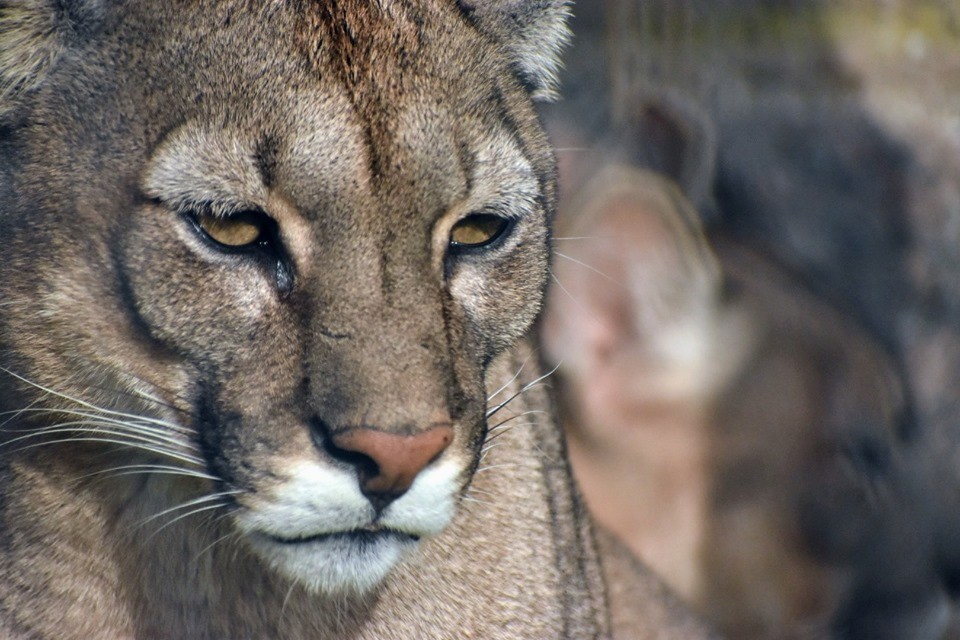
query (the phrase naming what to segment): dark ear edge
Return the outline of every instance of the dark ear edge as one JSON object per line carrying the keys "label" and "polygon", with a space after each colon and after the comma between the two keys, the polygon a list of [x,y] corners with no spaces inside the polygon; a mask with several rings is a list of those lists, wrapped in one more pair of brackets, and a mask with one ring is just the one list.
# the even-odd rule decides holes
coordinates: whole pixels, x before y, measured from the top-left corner
{"label": "dark ear edge", "polygon": [[716,208],[713,191],[716,176],[717,136],[715,128],[708,114],[690,101],[665,93],[645,97],[631,114],[628,126],[637,150],[636,160],[642,166],[666,175],[679,185],[684,194],[706,217],[711,217]]}
{"label": "dark ear edge", "polygon": [[101,0],[0,0],[0,117],[12,112],[23,96],[38,87],[71,43],[99,23]]}
{"label": "dark ear edge", "polygon": [[457,7],[474,26],[503,46],[517,75],[529,90],[533,99],[546,101],[557,98],[558,76],[561,67],[560,54],[570,40],[570,32],[567,26],[567,21],[570,15],[570,2],[566,0],[456,0]]}

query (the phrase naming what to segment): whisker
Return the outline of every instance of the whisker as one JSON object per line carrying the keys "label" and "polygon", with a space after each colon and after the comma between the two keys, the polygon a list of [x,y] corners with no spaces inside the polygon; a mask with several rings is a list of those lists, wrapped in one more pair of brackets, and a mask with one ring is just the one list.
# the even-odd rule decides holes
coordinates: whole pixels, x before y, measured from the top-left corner
{"label": "whisker", "polygon": [[513,415],[508,418],[506,418],[492,427],[488,427],[488,434],[503,427],[512,421],[529,415],[539,414],[550,415],[548,411],[532,409],[533,410],[528,410],[518,414]]}
{"label": "whisker", "polygon": [[627,286],[607,274],[577,259],[557,251],[553,251],[554,255],[566,259],[587,269],[622,287],[626,287]]}
{"label": "whisker", "polygon": [[497,497],[497,495],[493,492],[475,488],[472,484],[467,493],[478,493],[483,495],[487,495],[493,497]]}
{"label": "whisker", "polygon": [[286,608],[289,600],[293,592],[298,585],[297,581],[291,581],[291,584],[289,588],[286,593],[282,603],[279,616],[282,621],[285,615]]}
{"label": "whisker", "polygon": [[594,314],[587,310],[580,302],[562,283],[551,268],[550,275],[554,282],[556,283],[563,293],[565,293],[584,315],[591,317]]}
{"label": "whisker", "polygon": [[524,385],[521,389],[511,396],[491,409],[487,410],[486,416],[488,419],[494,415],[518,397],[529,390],[538,385],[556,372],[560,368],[560,363],[551,370],[531,382]]}
{"label": "whisker", "polygon": [[530,354],[524,359],[516,373],[512,376],[510,380],[503,385],[495,392],[486,399],[488,403],[497,396],[516,380],[522,372],[524,368],[529,361],[533,354]]}
{"label": "whisker", "polygon": [[12,439],[5,441],[3,446],[27,439],[59,433],[103,434],[126,437],[135,442],[143,442],[158,446],[172,445],[186,449],[196,450],[195,446],[187,440],[183,440],[171,435],[138,426],[115,421],[88,418],[83,420],[67,421],[36,429]]}
{"label": "whisker", "polygon": [[600,240],[608,242],[612,242],[620,240],[618,237],[609,235],[591,235],[587,236],[553,236],[551,240],[558,241],[577,241],[596,240]]}
{"label": "whisker", "polygon": [[[121,396],[134,398],[146,401],[160,407],[184,414],[189,414],[189,411],[181,408],[171,403],[156,397],[146,391],[139,389],[130,390],[113,388],[102,385],[96,385],[87,383],[89,384],[84,385],[91,389]],[[143,384],[150,384],[142,380]],[[135,378],[139,381],[141,379]]]}
{"label": "whisker", "polygon": [[142,443],[102,437],[80,437],[64,438],[27,445],[11,450],[11,454],[49,445],[85,442],[107,444],[113,444],[118,446],[127,447],[171,458],[189,464],[204,465],[203,460],[165,449],[159,446],[152,446]]}
{"label": "whisker", "polygon": [[503,429],[499,432],[490,436],[485,440],[484,445],[488,445],[505,434],[509,433],[513,428],[518,427],[535,426],[536,423],[530,422],[525,422],[513,425],[509,425]]}
{"label": "whisker", "polygon": [[481,454],[478,461],[478,465],[482,464],[484,460],[487,456],[491,450],[508,443],[506,442],[492,444],[487,446],[481,450]]}
{"label": "whisker", "polygon": [[[195,563],[206,553],[211,550],[214,546],[227,539],[233,537],[238,539],[243,535],[241,531],[231,531],[217,538],[194,555],[192,562]],[[228,515],[227,512],[215,519],[218,520]]]}
{"label": "whisker", "polygon": [[[189,430],[181,429],[176,429],[174,434],[169,432],[172,430],[159,429],[148,424],[144,424],[137,421],[129,422],[96,413],[85,412],[67,409],[55,409],[33,408],[25,410],[26,413],[61,414],[67,416],[84,418],[84,421],[76,421],[59,424],[83,425],[81,424],[107,425],[121,428],[144,437],[155,437],[159,441],[173,442],[177,444],[185,444],[176,436],[193,435]],[[48,427],[40,427],[33,431],[43,431]],[[13,432],[21,432],[28,429],[19,429]]]}
{"label": "whisker", "polygon": [[502,468],[513,468],[534,469],[538,469],[538,467],[531,465],[524,465],[517,463],[503,463],[499,464],[491,465],[479,467],[475,473],[475,475],[480,473],[486,471]]}
{"label": "whisker", "polygon": [[174,518],[165,523],[154,531],[147,539],[148,541],[170,526],[179,521],[188,517],[226,506],[227,502],[223,501],[224,502],[217,502],[211,505],[204,506],[193,509]]}
{"label": "whisker", "polygon": [[92,410],[100,414],[114,416],[148,422],[154,424],[176,430],[182,430],[183,427],[161,420],[145,416],[140,416],[97,406],[91,403],[54,390],[29,380],[7,369],[0,367],[0,372],[4,372],[25,383],[50,395],[73,403]]}
{"label": "whisker", "polygon": [[[220,501],[232,495],[242,493],[242,490],[231,490],[218,492],[201,496],[169,508],[152,515],[140,521],[133,526],[139,528],[151,522],[168,514],[184,509],[188,509],[211,502]],[[223,506],[227,503],[225,502],[217,502],[216,506]]]}
{"label": "whisker", "polygon": [[132,465],[126,465],[100,470],[80,476],[78,479],[85,479],[91,477],[108,474],[112,477],[118,477],[128,475],[134,475],[142,473],[178,475],[194,478],[215,481],[219,480],[216,476],[188,469],[166,465],[152,464],[134,464]]}

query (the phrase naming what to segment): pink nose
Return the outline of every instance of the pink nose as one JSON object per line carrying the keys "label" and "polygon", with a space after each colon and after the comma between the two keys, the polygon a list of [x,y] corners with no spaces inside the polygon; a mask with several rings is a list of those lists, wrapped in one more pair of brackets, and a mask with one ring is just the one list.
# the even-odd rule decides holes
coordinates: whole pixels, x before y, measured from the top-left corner
{"label": "pink nose", "polygon": [[367,428],[355,428],[330,435],[331,452],[334,456],[350,463],[357,469],[362,492],[381,508],[407,491],[418,474],[447,448],[453,439],[454,432],[452,426],[443,424],[412,435],[404,435]]}

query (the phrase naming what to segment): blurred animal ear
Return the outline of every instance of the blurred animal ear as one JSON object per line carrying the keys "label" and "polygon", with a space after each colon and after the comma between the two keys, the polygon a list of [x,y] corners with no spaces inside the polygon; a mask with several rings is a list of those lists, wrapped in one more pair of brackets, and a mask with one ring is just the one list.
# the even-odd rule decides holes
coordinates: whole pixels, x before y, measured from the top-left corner
{"label": "blurred animal ear", "polygon": [[609,354],[636,346],[660,366],[687,366],[689,357],[697,357],[698,337],[709,323],[716,308],[719,289],[719,269],[703,235],[697,213],[671,181],[659,175],[625,166],[609,165],[596,174],[574,198],[559,220],[553,271],[555,277],[541,331],[546,359],[586,373],[596,373]]}
{"label": "blurred animal ear", "polygon": [[560,53],[571,37],[566,23],[569,16],[569,3],[565,0],[457,0],[457,5],[463,13],[478,29],[504,46],[518,75],[531,92],[534,99],[548,100],[556,98],[558,72],[560,68]]}
{"label": "blurred animal ear", "polygon": [[97,20],[101,3],[97,0],[0,0],[0,116],[13,109],[21,97],[41,84],[49,71],[69,46],[86,32]]}
{"label": "blurred animal ear", "polygon": [[664,94],[643,99],[630,116],[626,124],[631,140],[635,141],[638,157],[634,159],[642,166],[667,176],[677,183],[690,201],[703,213],[710,215],[714,210],[713,190],[715,179],[717,148],[716,131],[709,115],[687,100]]}

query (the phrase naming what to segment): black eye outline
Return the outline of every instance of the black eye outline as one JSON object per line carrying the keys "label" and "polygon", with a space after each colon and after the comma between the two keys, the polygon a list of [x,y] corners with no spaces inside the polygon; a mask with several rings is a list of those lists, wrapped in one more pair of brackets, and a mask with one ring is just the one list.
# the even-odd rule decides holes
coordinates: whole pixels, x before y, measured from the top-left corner
{"label": "black eye outline", "polygon": [[245,260],[252,259],[269,273],[281,294],[287,295],[293,290],[296,280],[296,270],[292,260],[281,239],[279,223],[271,216],[262,210],[255,208],[241,210],[219,218],[227,220],[240,216],[247,219],[258,228],[259,234],[251,242],[240,245],[232,245],[219,242],[207,232],[201,221],[201,216],[217,219],[211,206],[200,205],[192,207],[181,215],[193,229],[203,244],[221,254],[236,256]]}
{"label": "black eye outline", "polygon": [[[488,250],[501,243],[513,230],[517,222],[515,218],[488,212],[480,212],[470,214],[458,221],[450,230],[449,249],[452,254],[458,254],[480,250]],[[454,240],[454,234],[459,227],[478,222],[482,224],[494,222],[497,226],[491,235],[478,243],[465,243]]]}
{"label": "black eye outline", "polygon": [[[200,238],[209,246],[223,253],[249,253],[253,251],[271,249],[277,235],[277,224],[275,220],[263,211],[256,209],[243,210],[224,216],[218,216],[210,211],[203,208],[195,208],[184,215]],[[247,243],[234,245],[220,241],[210,233],[202,221],[205,218],[213,220],[245,222],[255,227],[259,231],[254,239]]]}

